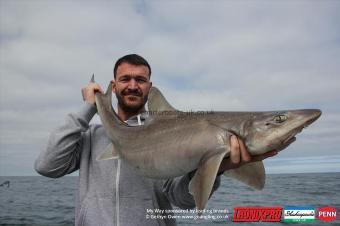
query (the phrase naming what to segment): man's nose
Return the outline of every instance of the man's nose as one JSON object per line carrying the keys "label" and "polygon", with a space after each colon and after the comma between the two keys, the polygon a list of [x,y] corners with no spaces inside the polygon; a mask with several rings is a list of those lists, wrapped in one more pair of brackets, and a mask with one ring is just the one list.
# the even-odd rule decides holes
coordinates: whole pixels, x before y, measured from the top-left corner
{"label": "man's nose", "polygon": [[130,79],[129,83],[128,84],[128,88],[131,89],[137,89],[138,87],[138,85],[135,79]]}

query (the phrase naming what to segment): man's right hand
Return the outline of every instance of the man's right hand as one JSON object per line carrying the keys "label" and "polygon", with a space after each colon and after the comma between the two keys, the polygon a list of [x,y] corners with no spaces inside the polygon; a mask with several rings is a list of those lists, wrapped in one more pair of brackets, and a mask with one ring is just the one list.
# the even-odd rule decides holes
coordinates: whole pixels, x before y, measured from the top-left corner
{"label": "man's right hand", "polygon": [[278,152],[280,150],[273,150],[263,154],[255,156],[251,156],[247,148],[241,138],[237,137],[236,135],[232,135],[230,138],[230,147],[231,151],[230,153],[230,157],[228,158],[223,159],[223,160],[220,166],[219,173],[221,173],[225,171],[226,170],[234,169],[238,168],[243,165],[252,162],[261,161],[269,157],[275,156]]}
{"label": "man's right hand", "polygon": [[99,92],[103,93],[103,91],[99,85],[100,84],[98,84],[94,82],[90,82],[86,87],[82,88],[81,93],[82,91],[82,96],[84,101],[90,104],[95,104],[95,92]]}

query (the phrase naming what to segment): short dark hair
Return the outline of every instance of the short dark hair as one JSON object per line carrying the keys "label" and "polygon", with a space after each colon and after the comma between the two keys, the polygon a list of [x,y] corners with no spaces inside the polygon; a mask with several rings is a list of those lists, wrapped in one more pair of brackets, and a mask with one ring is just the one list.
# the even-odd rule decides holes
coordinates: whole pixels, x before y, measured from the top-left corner
{"label": "short dark hair", "polygon": [[123,63],[128,63],[136,66],[143,65],[147,67],[148,67],[149,71],[149,77],[151,77],[151,68],[148,62],[142,57],[136,54],[130,54],[122,57],[116,61],[113,72],[114,74],[114,78],[116,78],[116,75],[119,64],[120,65]]}

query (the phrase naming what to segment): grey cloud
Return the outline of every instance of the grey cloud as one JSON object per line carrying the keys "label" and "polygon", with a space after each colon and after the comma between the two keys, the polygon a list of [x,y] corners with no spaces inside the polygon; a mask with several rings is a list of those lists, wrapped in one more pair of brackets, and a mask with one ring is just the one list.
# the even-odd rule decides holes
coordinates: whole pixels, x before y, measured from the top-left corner
{"label": "grey cloud", "polygon": [[[76,111],[82,103],[80,90],[88,81],[92,73],[96,73],[96,80],[105,88],[112,76],[113,61],[125,54],[136,52],[148,59],[153,69],[152,79],[155,85],[160,87],[173,105],[182,110],[266,110],[294,108],[320,108],[325,112],[318,122],[298,136],[298,141],[277,157],[278,159],[295,155],[306,156],[319,156],[320,152],[334,154],[338,150],[337,143],[339,139],[339,94],[340,87],[338,58],[340,46],[338,42],[340,31],[338,27],[340,4],[335,1],[300,2],[294,3],[260,1],[255,4],[251,1],[234,2],[214,1],[209,3],[194,0],[165,2],[127,1],[102,2],[96,5],[89,2],[67,1],[0,1],[0,153],[9,162],[3,170],[14,172],[13,165],[23,166],[21,173],[34,173],[28,170],[39,151],[44,147],[49,131],[61,123],[67,113]],[[99,123],[98,117],[92,121]]]}

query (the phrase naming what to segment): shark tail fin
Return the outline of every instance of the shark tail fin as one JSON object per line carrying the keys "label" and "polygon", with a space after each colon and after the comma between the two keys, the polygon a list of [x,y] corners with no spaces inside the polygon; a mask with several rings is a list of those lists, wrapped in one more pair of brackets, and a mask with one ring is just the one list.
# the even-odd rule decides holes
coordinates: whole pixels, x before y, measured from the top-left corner
{"label": "shark tail fin", "polygon": [[108,136],[113,143],[114,148],[119,148],[119,142],[121,135],[121,131],[123,127],[123,125],[128,126],[128,125],[120,120],[118,116],[114,110],[112,106],[112,83],[110,83],[105,94],[99,93],[101,92],[96,92],[95,96],[97,109],[99,115],[106,132]]}
{"label": "shark tail fin", "polygon": [[252,162],[244,165],[238,168],[225,171],[224,175],[236,179],[245,184],[249,186],[258,190],[262,190],[264,186],[265,182],[265,169],[263,164],[261,160],[257,162]]}
{"label": "shark tail fin", "polygon": [[104,160],[115,159],[119,159],[120,157],[119,153],[118,153],[114,147],[114,146],[111,142],[105,149],[102,154],[101,154],[95,159],[99,161]]}
{"label": "shark tail fin", "polygon": [[151,111],[177,111],[175,108],[170,105],[159,89],[153,86],[153,87],[150,88],[148,99],[148,110]]}
{"label": "shark tail fin", "polygon": [[[207,159],[200,165],[192,179],[189,184],[189,191],[193,196],[195,201],[196,207],[199,211],[204,209],[212,191],[213,185],[214,184],[219,167],[226,153],[227,152],[222,152]],[[200,216],[200,211],[199,214]]]}

